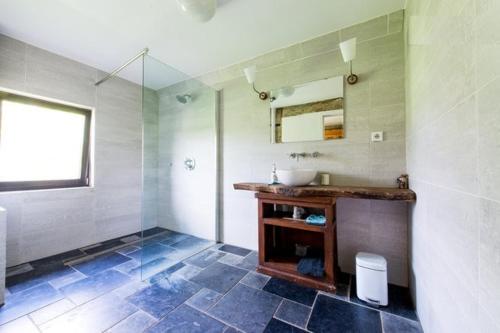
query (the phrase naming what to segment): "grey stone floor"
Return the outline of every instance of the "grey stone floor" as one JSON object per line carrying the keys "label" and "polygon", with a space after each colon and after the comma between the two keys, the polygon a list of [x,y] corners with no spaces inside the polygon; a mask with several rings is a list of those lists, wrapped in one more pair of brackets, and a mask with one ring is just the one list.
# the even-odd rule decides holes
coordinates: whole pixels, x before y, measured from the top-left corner
{"label": "grey stone floor", "polygon": [[[30,271],[25,269],[10,275],[7,282],[8,292],[6,303],[0,310],[0,333],[63,332],[151,332],[402,332],[421,332],[407,289],[390,285],[390,307],[378,309],[366,306],[355,295],[355,279],[346,274],[342,275],[335,295],[300,286],[255,272],[257,252],[228,245],[216,244],[191,236],[157,229],[150,232],[145,242],[128,245],[122,240],[112,240],[99,245],[32,262]],[[85,260],[89,254],[95,256],[90,260]]]}

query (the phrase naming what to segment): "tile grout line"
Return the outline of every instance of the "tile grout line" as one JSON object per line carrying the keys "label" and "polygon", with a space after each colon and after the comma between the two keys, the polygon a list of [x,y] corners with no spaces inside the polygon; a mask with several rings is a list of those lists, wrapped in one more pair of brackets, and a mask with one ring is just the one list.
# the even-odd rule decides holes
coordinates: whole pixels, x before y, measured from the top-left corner
{"label": "tile grout line", "polygon": [[[288,300],[290,299],[283,298],[275,311],[272,318],[283,322],[295,327],[296,327],[302,330],[306,330],[307,332],[307,328],[305,327],[301,327],[296,324],[283,319],[276,316],[277,311],[278,312],[285,300],[305,306],[304,304],[298,303],[294,301]],[[310,314],[312,312],[312,308],[311,307],[311,311]]]}
{"label": "tile grout line", "polygon": [[429,185],[440,188],[440,189],[447,190],[462,194],[462,195],[466,195],[471,196],[475,198],[490,201],[495,203],[500,204],[500,200],[498,200],[481,195],[470,192],[468,192],[454,188],[434,183],[418,178],[414,178],[416,181]]}
{"label": "tile grout line", "polygon": [[188,304],[182,303],[189,307],[206,315],[213,319],[222,323],[229,327],[236,329],[237,331],[244,332],[246,332],[238,328],[231,324],[230,324],[223,320],[216,317],[211,314],[206,310],[198,309]]}
{"label": "tile grout line", "polygon": [[311,311],[306,321],[305,329],[308,330],[308,326],[310,322],[310,319],[312,315],[314,307],[316,304],[318,296],[319,298],[319,293],[316,293],[316,295],[312,305],[311,306]]}
{"label": "tile grout line", "polygon": [[[38,332],[42,332],[40,328],[39,327],[29,315],[28,313],[27,315],[25,315],[29,321],[31,321],[33,325],[34,325]],[[0,327],[1,329],[1,324]],[[22,318],[21,316],[20,318]]]}

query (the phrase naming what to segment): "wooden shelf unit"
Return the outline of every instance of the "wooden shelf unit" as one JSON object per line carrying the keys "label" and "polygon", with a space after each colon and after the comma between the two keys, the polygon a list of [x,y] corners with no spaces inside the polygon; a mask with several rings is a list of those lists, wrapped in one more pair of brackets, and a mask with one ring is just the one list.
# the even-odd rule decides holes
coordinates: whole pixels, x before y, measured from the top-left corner
{"label": "wooden shelf unit", "polygon": [[[288,197],[282,195],[258,192],[254,195],[258,199],[259,217],[259,262],[258,271],[273,276],[289,280],[302,285],[331,292],[335,290],[336,242],[335,205],[337,200],[333,197]],[[320,252],[324,259],[324,277],[318,278],[302,274],[297,271],[297,265],[300,257],[296,256],[293,249],[296,243],[303,243],[303,245],[310,245],[312,250]],[[281,216],[276,216],[275,205],[295,206],[317,210],[321,210],[326,218],[326,222],[324,226],[309,225],[304,221]]]}

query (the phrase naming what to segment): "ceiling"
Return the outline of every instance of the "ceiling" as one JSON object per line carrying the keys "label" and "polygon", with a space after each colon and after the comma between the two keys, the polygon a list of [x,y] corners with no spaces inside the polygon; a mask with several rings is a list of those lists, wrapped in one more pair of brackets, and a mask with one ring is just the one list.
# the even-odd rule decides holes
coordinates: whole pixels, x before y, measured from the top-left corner
{"label": "ceiling", "polygon": [[[278,49],[357,23],[404,8],[404,0],[218,0],[218,9],[213,19],[205,23],[196,22],[180,12],[174,0],[0,0],[0,32],[12,37],[108,72],[119,66],[147,46],[150,50],[150,55],[191,76],[196,76],[246,60],[273,50]],[[133,79],[133,71],[129,70],[123,75]]]}

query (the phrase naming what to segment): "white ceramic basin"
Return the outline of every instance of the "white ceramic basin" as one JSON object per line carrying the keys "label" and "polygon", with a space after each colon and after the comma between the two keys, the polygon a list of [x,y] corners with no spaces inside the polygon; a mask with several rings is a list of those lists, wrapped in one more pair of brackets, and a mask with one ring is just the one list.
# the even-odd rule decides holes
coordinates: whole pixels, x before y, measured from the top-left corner
{"label": "white ceramic basin", "polygon": [[317,174],[317,170],[307,169],[278,169],[277,171],[278,181],[279,183],[290,186],[302,186],[307,185],[312,182],[315,178]]}

